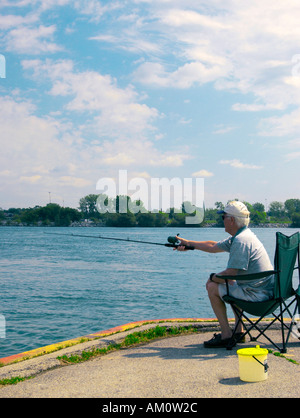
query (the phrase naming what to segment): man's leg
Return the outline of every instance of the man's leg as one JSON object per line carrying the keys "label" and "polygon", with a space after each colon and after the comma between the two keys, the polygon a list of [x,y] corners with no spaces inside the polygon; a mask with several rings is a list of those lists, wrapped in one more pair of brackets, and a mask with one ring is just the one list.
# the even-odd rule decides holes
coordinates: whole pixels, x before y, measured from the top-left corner
{"label": "man's leg", "polygon": [[221,331],[221,339],[229,339],[232,335],[232,331],[229,325],[227,316],[226,307],[224,302],[219,295],[218,284],[213,281],[208,282],[206,287],[208,292],[209,300],[210,298],[211,305],[218,320],[220,325]]}
{"label": "man's leg", "polygon": [[[244,331],[243,323],[242,322],[237,315],[234,309],[232,309],[235,317],[235,321],[236,333],[243,333]],[[235,308],[238,312],[242,312],[241,311],[236,305]]]}

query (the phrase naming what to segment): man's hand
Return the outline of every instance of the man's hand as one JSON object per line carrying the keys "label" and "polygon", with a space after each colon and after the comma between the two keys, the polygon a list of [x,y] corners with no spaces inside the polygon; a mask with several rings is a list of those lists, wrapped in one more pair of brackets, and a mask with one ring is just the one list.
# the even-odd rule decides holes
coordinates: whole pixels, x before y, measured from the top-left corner
{"label": "man's hand", "polygon": [[187,246],[191,246],[190,245],[189,241],[178,236],[175,237],[180,241],[180,244],[175,248],[174,249],[174,250],[181,251],[188,251]]}

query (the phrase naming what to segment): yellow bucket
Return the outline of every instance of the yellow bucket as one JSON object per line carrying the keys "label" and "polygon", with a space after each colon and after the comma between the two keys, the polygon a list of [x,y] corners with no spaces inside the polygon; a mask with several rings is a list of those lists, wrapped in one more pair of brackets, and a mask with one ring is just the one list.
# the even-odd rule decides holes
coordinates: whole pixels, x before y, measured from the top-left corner
{"label": "yellow bucket", "polygon": [[239,361],[239,367],[240,379],[247,382],[256,382],[266,380],[268,376],[268,367],[267,358],[268,350],[261,348],[258,344],[255,348],[246,348],[237,350]]}

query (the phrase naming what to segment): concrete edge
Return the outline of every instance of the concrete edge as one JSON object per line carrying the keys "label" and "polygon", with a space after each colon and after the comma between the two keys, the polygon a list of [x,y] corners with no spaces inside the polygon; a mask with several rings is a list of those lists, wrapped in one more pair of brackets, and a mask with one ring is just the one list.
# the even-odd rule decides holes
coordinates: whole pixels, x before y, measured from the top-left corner
{"label": "concrete edge", "polygon": [[[104,348],[112,344],[115,345],[121,343],[129,333],[136,329],[140,331],[146,330],[154,327],[158,325],[169,327],[174,326],[178,327],[182,326],[186,327],[191,326],[198,328],[199,332],[203,333],[208,332],[218,332],[220,329],[217,319],[213,318],[168,318],[166,319],[159,319],[136,321],[105,330],[94,333],[81,337],[49,345],[25,352],[0,359],[0,380],[15,377],[33,377],[45,371],[59,367],[66,366],[66,363],[58,359],[58,357],[74,355],[80,355],[84,351],[89,351],[99,348]],[[264,318],[264,324],[272,319]],[[234,322],[234,318],[228,321]]]}
{"label": "concrete edge", "polygon": [[94,348],[101,348],[106,347],[111,344],[119,344],[133,329],[146,330],[158,325],[165,326],[196,326],[203,332],[215,331],[219,330],[219,325],[217,320],[212,318],[170,318],[168,319],[160,319],[137,321],[129,323],[112,328],[69,340],[49,345],[25,352],[17,354],[0,359],[0,379],[4,379],[14,377],[28,377],[33,376],[50,369],[63,366],[65,364],[56,357],[67,355],[75,355]]}
{"label": "concrete edge", "polygon": [[56,343],[41,347],[28,351],[16,354],[6,357],[0,359],[0,365],[7,365],[14,362],[27,360],[34,357],[41,355],[48,354],[52,352],[56,351],[85,342],[85,340],[92,340],[97,339],[133,329],[142,326],[142,325],[153,324],[168,322],[217,322],[217,320],[212,318],[171,318],[169,319],[158,319],[137,321],[129,323],[94,333],[68,340]]}

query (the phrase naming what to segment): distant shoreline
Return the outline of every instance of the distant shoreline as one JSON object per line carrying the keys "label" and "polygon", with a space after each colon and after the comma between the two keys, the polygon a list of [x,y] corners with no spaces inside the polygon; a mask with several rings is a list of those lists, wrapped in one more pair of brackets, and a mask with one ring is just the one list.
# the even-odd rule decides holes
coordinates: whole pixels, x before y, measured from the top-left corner
{"label": "distant shoreline", "polygon": [[[23,228],[32,227],[41,228],[39,227],[48,228],[72,228],[76,227],[83,228],[117,228],[115,229],[122,228],[130,229],[137,228],[135,229],[146,228],[194,228],[205,228],[209,229],[214,228],[224,228],[223,226],[216,224],[194,225],[193,226],[189,225],[181,225],[176,226],[172,225],[156,226],[137,226],[139,225],[133,226],[108,226],[104,225],[94,224],[90,222],[83,222],[81,223],[77,223],[73,225],[66,226],[48,225],[37,225],[31,224],[27,225],[13,224],[6,224],[0,223],[0,227],[12,227]],[[293,227],[290,223],[276,223],[254,224],[250,223],[249,228],[275,228],[273,229],[283,228],[298,229],[297,227]]]}
{"label": "distant shoreline", "polygon": [[[132,202],[130,196],[117,196],[114,200],[108,199],[107,205],[102,209],[98,207],[98,195],[89,195],[80,199],[80,204],[78,209],[61,206],[56,203],[50,203],[45,206],[36,206],[32,208],[11,208],[7,210],[0,209],[0,226],[20,226],[95,227],[167,227],[216,228],[223,227],[223,221],[217,212],[224,209],[222,202],[215,202],[216,209],[204,208],[192,211],[194,207],[188,202],[184,202],[181,208],[172,207],[164,211],[155,210],[151,212],[144,208],[143,202],[139,201]],[[256,203],[252,205],[244,201],[250,213],[250,225],[254,228],[295,228],[300,227],[300,199],[289,199],[284,202],[271,202],[267,211],[262,203]],[[186,208],[187,203],[192,207]],[[128,205],[133,203],[135,206]]]}

